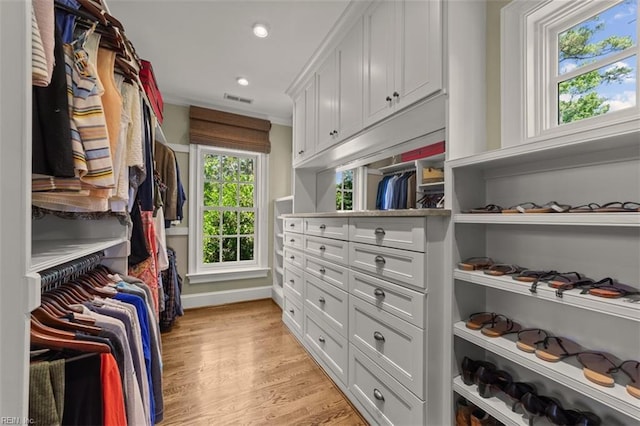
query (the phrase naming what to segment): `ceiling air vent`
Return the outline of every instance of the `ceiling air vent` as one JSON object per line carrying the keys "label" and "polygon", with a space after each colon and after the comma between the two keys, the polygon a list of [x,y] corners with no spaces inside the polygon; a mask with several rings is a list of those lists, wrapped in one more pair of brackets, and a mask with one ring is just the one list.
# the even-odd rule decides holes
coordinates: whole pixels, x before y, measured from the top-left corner
{"label": "ceiling air vent", "polygon": [[253,102],[253,99],[245,98],[230,94],[226,93],[224,94],[224,98],[230,100],[243,103],[250,104]]}

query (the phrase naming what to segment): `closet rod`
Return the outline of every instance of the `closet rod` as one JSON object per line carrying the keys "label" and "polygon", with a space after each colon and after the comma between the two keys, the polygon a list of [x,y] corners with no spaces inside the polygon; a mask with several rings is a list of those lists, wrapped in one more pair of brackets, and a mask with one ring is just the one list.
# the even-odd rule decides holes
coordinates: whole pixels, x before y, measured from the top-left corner
{"label": "closet rod", "polygon": [[410,166],[405,168],[389,171],[382,171],[382,174],[385,175],[400,174],[404,173],[408,171],[416,173],[415,172],[415,166]]}
{"label": "closet rod", "polygon": [[100,264],[105,255],[104,252],[100,251],[51,268],[41,272],[41,293],[57,288],[60,285],[76,278],[90,271]]}

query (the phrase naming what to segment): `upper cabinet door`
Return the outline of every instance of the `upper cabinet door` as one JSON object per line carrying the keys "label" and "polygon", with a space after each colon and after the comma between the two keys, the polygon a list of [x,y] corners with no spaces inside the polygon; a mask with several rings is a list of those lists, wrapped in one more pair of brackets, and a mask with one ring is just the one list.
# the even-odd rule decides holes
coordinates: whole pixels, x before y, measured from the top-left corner
{"label": "upper cabinet door", "polygon": [[306,98],[303,90],[298,97],[294,99],[293,122],[293,163],[295,164],[300,161],[300,157],[304,154],[305,148],[305,133],[306,129],[305,122],[306,119],[305,114],[305,102]]}
{"label": "upper cabinet door", "polygon": [[318,110],[317,133],[317,152],[332,145],[337,139],[338,130],[336,122],[337,108],[337,98],[338,84],[335,52],[332,52],[319,69],[316,74],[316,83],[318,100],[317,105]]}
{"label": "upper cabinet door", "polygon": [[363,119],[363,22],[361,18],[350,31],[336,51],[336,58],[338,65],[338,89],[337,139],[342,140],[348,138],[362,129]]}
{"label": "upper cabinet door", "polygon": [[428,1],[396,1],[396,32],[397,37],[395,48],[395,77],[394,90],[392,94],[395,109],[402,108],[442,89],[442,64],[441,9],[440,1],[432,0]]}
{"label": "upper cabinet door", "polygon": [[293,164],[296,165],[305,159],[310,157],[314,153],[316,142],[316,106],[315,79],[312,78],[299,95],[294,101],[294,115],[293,119],[294,125],[293,156]]}
{"label": "upper cabinet door", "polygon": [[364,127],[368,126],[392,113],[394,60],[395,1],[382,1],[373,5],[365,13],[364,29],[365,33],[364,47],[365,71],[364,106]]}

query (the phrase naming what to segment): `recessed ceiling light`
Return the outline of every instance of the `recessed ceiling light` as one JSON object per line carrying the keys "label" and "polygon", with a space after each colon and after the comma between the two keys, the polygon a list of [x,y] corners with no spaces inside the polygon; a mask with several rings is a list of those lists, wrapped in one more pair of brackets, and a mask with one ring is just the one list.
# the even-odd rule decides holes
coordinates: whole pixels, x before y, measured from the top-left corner
{"label": "recessed ceiling light", "polygon": [[238,77],[236,80],[239,85],[243,86],[247,86],[249,83],[249,82],[246,78],[242,77]]}
{"label": "recessed ceiling light", "polygon": [[257,23],[253,25],[253,31],[254,35],[260,38],[264,38],[268,36],[269,30],[267,24]]}

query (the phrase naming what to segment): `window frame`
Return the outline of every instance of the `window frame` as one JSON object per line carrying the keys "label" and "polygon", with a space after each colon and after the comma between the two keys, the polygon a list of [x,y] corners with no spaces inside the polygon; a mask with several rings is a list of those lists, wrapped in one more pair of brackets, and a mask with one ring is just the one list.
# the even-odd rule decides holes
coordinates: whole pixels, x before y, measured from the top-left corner
{"label": "window frame", "polygon": [[[551,140],[558,145],[608,137],[637,131],[637,121],[640,117],[640,106],[637,99],[640,87],[636,80],[636,106],[573,122],[560,124],[557,119],[559,106],[557,81],[564,81],[574,76],[572,72],[557,77],[557,38],[559,34],[586,19],[624,1],[570,0],[514,0],[502,9],[501,30],[501,103],[502,147]],[[636,73],[640,59],[638,43],[634,47],[614,54],[599,63],[614,63],[616,58],[636,55]],[[588,71],[586,66],[575,75],[581,75]]]}
{"label": "window frame", "polygon": [[[235,150],[195,144],[190,144],[190,151],[189,190],[191,202],[189,212],[189,271],[187,275],[191,284],[195,284],[242,279],[266,277],[269,271],[268,264],[268,177],[269,155],[256,152]],[[254,259],[250,261],[239,261],[212,263],[203,263],[203,212],[210,209],[204,205],[204,194],[203,185],[205,181],[204,170],[204,159],[205,155],[219,155],[249,157],[253,157],[255,162],[254,176],[255,182],[254,192],[255,212],[255,234]]]}
{"label": "window frame", "polygon": [[[336,183],[336,203],[337,201],[338,192],[342,192],[342,209],[338,209],[336,204],[336,211],[352,211],[356,210],[355,190],[357,173],[357,169],[345,169],[347,170],[336,171],[336,175],[341,173],[340,188]],[[351,209],[349,210],[344,209],[344,196],[345,192],[351,193]],[[352,189],[345,189],[344,184],[345,181],[344,176],[345,173],[351,173],[352,179]]]}

